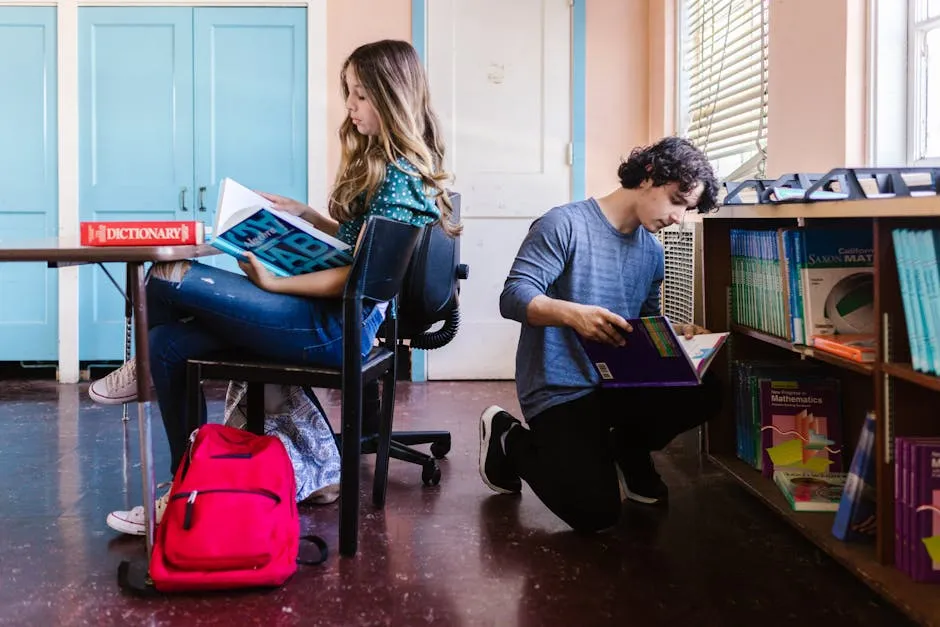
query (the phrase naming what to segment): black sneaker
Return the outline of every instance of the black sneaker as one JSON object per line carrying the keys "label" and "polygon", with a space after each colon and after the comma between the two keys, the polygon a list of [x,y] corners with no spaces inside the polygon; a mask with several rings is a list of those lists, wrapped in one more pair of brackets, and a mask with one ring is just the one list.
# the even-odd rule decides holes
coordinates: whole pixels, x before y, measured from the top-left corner
{"label": "black sneaker", "polygon": [[510,468],[508,458],[502,448],[501,437],[514,425],[521,425],[520,421],[501,408],[495,405],[489,407],[481,414],[480,423],[480,474],[483,482],[495,492],[508,494],[521,492],[521,481],[518,475]]}
{"label": "black sneaker", "polygon": [[662,503],[668,500],[668,488],[656,470],[649,452],[631,452],[620,456],[618,463],[622,488],[627,498],[639,503],[653,505]]}

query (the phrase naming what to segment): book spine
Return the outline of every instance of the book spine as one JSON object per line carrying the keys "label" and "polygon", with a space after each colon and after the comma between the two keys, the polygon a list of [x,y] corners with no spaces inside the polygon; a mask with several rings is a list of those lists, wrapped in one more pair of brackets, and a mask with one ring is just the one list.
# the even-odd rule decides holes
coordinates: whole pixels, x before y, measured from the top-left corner
{"label": "book spine", "polygon": [[148,246],[171,245],[194,245],[203,243],[203,230],[202,223],[195,221],[82,221],[80,225],[80,245],[85,246]]}
{"label": "book spine", "polygon": [[933,510],[917,510],[922,506],[940,507],[940,444],[930,439],[915,444],[913,458],[911,515],[914,521],[912,525],[911,551],[913,558],[913,577],[915,581],[934,583],[940,582],[940,564],[932,561],[923,543],[923,539],[940,535],[940,515]]}

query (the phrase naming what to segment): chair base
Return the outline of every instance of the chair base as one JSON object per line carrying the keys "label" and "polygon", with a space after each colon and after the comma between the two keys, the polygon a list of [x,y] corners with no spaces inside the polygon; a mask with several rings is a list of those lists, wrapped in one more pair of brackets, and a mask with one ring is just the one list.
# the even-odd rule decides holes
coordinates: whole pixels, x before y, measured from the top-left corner
{"label": "chair base", "polygon": [[[422,469],[422,482],[427,486],[433,486],[438,485],[441,479],[441,471],[437,460],[445,458],[451,447],[451,434],[446,431],[411,431],[409,432],[392,432],[391,437],[390,457],[409,463],[420,465]],[[361,437],[361,453],[366,454],[377,453],[378,435],[374,434]],[[417,450],[408,445],[430,444],[430,455]],[[337,433],[336,437],[338,445],[342,437]]]}

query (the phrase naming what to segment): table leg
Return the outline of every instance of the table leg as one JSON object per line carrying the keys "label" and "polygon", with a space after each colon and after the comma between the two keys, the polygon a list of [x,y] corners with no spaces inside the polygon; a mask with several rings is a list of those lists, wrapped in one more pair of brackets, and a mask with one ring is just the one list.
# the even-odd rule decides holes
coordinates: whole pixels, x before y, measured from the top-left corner
{"label": "table leg", "polygon": [[145,273],[143,264],[139,262],[128,262],[127,267],[128,278],[132,292],[131,297],[134,309],[134,339],[135,343],[138,395],[138,420],[145,527],[147,560],[149,565],[153,545],[155,522],[155,484],[152,454],[151,419],[151,399],[147,310],[145,287]]}
{"label": "table leg", "polygon": [[[124,346],[124,363],[129,361],[131,354],[132,325],[133,311],[131,296],[133,289],[132,284],[136,277],[132,277],[129,272],[126,272],[125,307]],[[126,423],[129,421],[129,416],[128,403],[123,403],[122,408],[122,421]]]}

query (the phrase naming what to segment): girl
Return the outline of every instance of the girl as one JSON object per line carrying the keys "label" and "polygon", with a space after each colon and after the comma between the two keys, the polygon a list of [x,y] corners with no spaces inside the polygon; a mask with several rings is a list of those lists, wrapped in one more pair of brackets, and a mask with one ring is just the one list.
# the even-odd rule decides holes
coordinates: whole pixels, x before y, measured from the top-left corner
{"label": "girl", "polygon": [[[175,472],[187,444],[185,388],[187,360],[226,348],[243,348],[252,353],[271,359],[338,367],[342,364],[342,293],[350,266],[277,279],[249,255],[247,262],[238,262],[246,277],[195,262],[162,263],[153,268],[147,285],[150,355],[153,382],[171,452],[171,474]],[[358,47],[342,65],[341,82],[348,115],[339,129],[342,150],[340,164],[325,215],[297,201],[273,194],[264,194],[277,208],[304,218],[318,228],[356,246],[366,216],[380,215],[418,226],[440,221],[447,234],[458,235],[461,226],[451,223],[451,206],[443,185],[449,176],[442,170],[444,149],[436,116],[431,107],[426,75],[414,48],[408,42],[383,40]],[[136,399],[136,374],[133,360],[122,367],[92,384],[88,393],[97,402],[115,404]],[[371,350],[385,313],[385,303],[364,306],[361,331],[363,356]],[[120,532],[144,535],[143,507],[110,513],[106,524]],[[160,523],[169,493],[157,500],[156,523]],[[201,418],[205,420],[204,400]]]}

